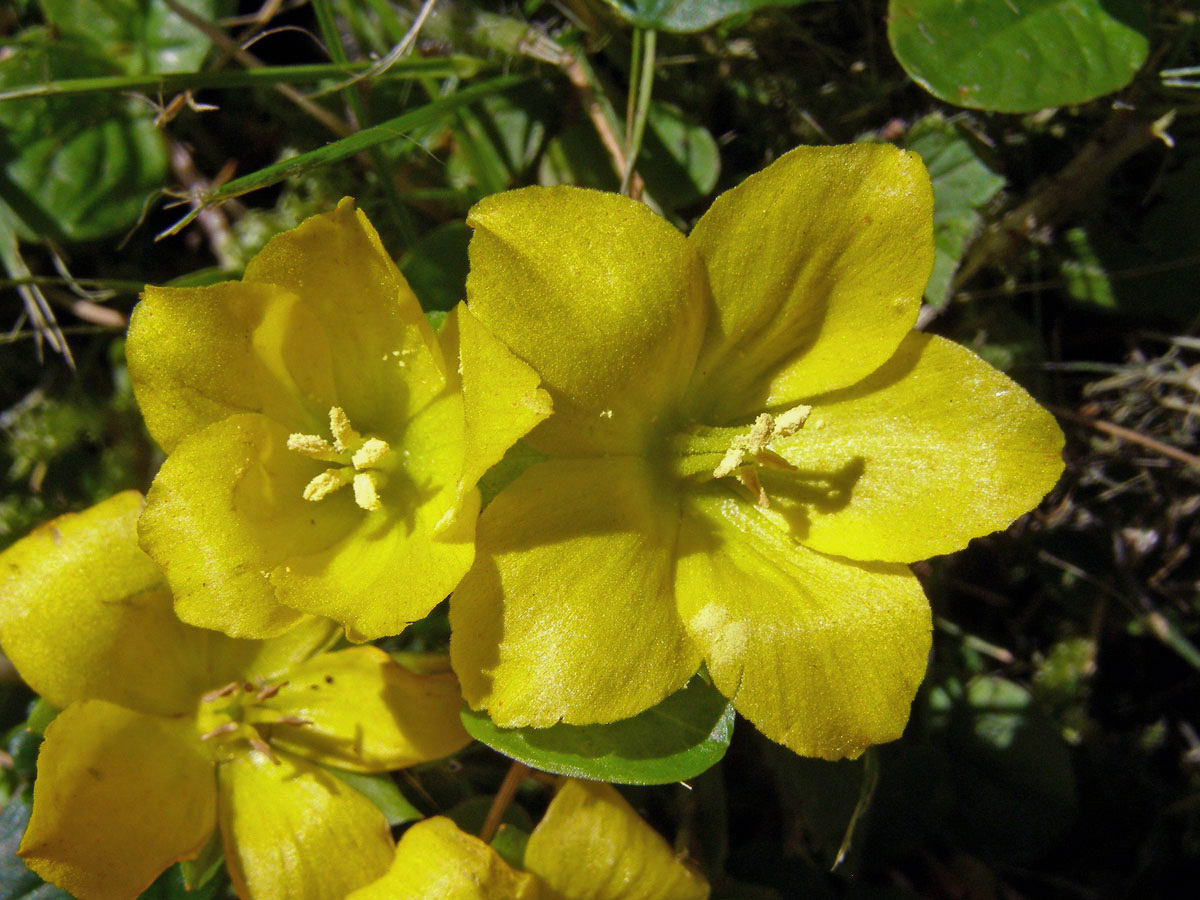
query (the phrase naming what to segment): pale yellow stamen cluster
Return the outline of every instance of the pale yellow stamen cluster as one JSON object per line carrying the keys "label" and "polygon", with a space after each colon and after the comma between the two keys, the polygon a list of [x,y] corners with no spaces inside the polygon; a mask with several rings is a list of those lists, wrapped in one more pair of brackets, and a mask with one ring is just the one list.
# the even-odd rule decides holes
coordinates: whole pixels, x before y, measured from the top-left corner
{"label": "pale yellow stamen cluster", "polygon": [[303,499],[315,502],[352,483],[355,503],[369,512],[382,506],[379,491],[381,474],[374,470],[392,450],[387,442],[375,437],[364,438],[352,427],[346,414],[340,407],[333,407],[329,414],[332,443],[318,435],[294,433],[288,437],[287,448],[317,460],[342,464],[325,470],[313,478],[304,488]]}
{"label": "pale yellow stamen cluster", "polygon": [[755,496],[757,505],[764,509],[769,508],[769,500],[753,466],[759,464],[789,470],[795,468],[767,446],[770,442],[792,436],[799,431],[806,421],[812,410],[811,406],[799,405],[776,416],[764,412],[758,416],[748,432],[737,436],[732,440],[723,457],[713,471],[713,477],[720,478],[732,475]]}

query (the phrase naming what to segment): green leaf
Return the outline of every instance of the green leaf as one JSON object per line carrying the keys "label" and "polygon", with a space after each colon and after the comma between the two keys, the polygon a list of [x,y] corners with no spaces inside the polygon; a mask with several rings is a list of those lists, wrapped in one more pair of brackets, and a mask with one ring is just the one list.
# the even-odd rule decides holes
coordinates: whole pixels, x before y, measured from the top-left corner
{"label": "green leaf", "polygon": [[653,196],[673,208],[685,207],[709,195],[716,186],[721,167],[720,152],[716,141],[708,129],[674,105],[657,101],[651,103],[647,116],[647,130],[637,166]]}
{"label": "green leaf", "polygon": [[465,298],[465,286],[468,267],[467,249],[471,234],[470,228],[462,221],[452,221],[444,224],[432,230],[407,251],[399,263],[399,267],[425,310],[448,311]]}
{"label": "green leaf", "polygon": [[1124,9],[1136,10],[1125,0],[972,0],[889,0],[888,31],[893,53],[911,77],[938,98],[959,106],[1016,113],[1084,102],[1124,87],[1146,59],[1149,44],[1145,35],[1130,25]]}
{"label": "green leaf", "polygon": [[0,900],[72,900],[68,894],[52,886],[44,884],[38,876],[28,869],[17,854],[17,849],[30,818],[31,804],[27,791],[17,791],[0,814]]}
{"label": "green leaf", "polygon": [[462,722],[471,736],[502,754],[541,771],[594,780],[628,784],[664,784],[690,779],[716,764],[723,757],[733,733],[734,707],[703,678],[697,676],[685,687],[656,706],[632,718],[606,725],[581,726],[562,724],[543,729],[528,728],[504,729],[495,726],[485,713],[463,709]]}
{"label": "green leaf", "polygon": [[384,813],[389,825],[393,826],[422,819],[423,814],[407,800],[392,777],[388,773],[372,774],[357,773],[324,766],[325,770],[367,797]]}
{"label": "green leaf", "polygon": [[1086,228],[1077,227],[1067,230],[1063,236],[1071,258],[1064,260],[1061,267],[1067,295],[1075,301],[1112,311],[1117,305],[1116,295],[1103,264],[1092,246]]}
{"label": "green leaf", "polygon": [[1075,779],[1069,752],[1057,725],[1035,705],[1029,691],[1016,683],[997,677],[986,676],[973,679],[965,688],[952,681],[928,691],[929,719],[935,741],[949,753],[957,808],[950,821],[959,837],[974,845],[979,851],[1016,861],[1027,860],[1044,851],[1073,821],[1076,805]]}
{"label": "green leaf", "polygon": [[[162,0],[40,0],[45,18],[58,32],[93,44],[103,56],[116,62],[130,75],[154,72],[187,72],[199,68],[208,53],[210,42],[203,32],[176,15]],[[212,21],[227,4],[216,0],[180,0],[180,4],[205,20]]]}
{"label": "green leaf", "polygon": [[[148,110],[115,95],[96,98],[51,97],[6,101],[0,108],[0,198],[19,222],[18,234],[24,238],[95,239],[121,232],[139,219],[151,193],[161,187],[166,171],[166,152],[162,134],[155,129]],[[78,43],[50,40],[44,33],[35,33],[0,63],[0,90],[68,76],[108,74],[104,63],[90,56]]]}
{"label": "green leaf", "polygon": [[530,837],[529,833],[521,828],[509,823],[502,823],[499,827],[491,845],[504,860],[512,867],[518,869],[523,869],[525,851]]}
{"label": "green leaf", "polygon": [[749,13],[759,8],[768,6],[781,7],[796,6],[813,0],[606,0],[607,4],[624,20],[640,28],[687,33],[700,31],[710,27],[727,18]]}
{"label": "green leaf", "polygon": [[926,302],[941,308],[950,298],[952,280],[968,242],[980,226],[982,218],[978,211],[989,202],[1004,185],[1004,179],[990,170],[975,152],[966,134],[960,126],[935,113],[919,120],[906,135],[905,146],[920,155],[930,173],[934,192],[934,232],[935,252],[934,265],[925,293]]}
{"label": "green leaf", "polygon": [[[715,139],[705,127],[672,104],[653,101],[647,115],[647,127],[637,169],[645,181],[647,190],[654,199],[671,208],[685,207],[710,194],[716,186],[721,166],[720,153]],[[539,166],[539,182],[544,185],[571,184],[616,192],[621,184],[610,159],[589,122],[575,122],[553,138],[548,144]]]}
{"label": "green leaf", "polygon": [[[482,830],[494,801],[493,796],[473,796],[462,801],[444,813],[449,818],[463,831],[472,834],[477,834]],[[516,828],[527,833],[533,831],[534,823],[526,810],[515,802],[506,807],[502,817],[502,823]]]}

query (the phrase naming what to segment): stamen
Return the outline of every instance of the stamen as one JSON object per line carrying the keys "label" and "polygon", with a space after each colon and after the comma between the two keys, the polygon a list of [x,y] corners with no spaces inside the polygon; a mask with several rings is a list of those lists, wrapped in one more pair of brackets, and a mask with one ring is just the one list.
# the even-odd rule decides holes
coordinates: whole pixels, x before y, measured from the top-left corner
{"label": "stamen", "polygon": [[381,439],[372,437],[364,441],[362,445],[352,456],[352,464],[356,470],[366,469],[378,464],[390,451],[390,445]]}
{"label": "stamen", "polygon": [[267,743],[257,736],[252,736],[248,738],[248,742],[253,749],[263,754],[269,758],[273,764],[279,765],[279,760],[275,755],[272,748]]}
{"label": "stamen", "polygon": [[204,694],[201,697],[202,702],[207,703],[234,693],[239,687],[238,682],[234,681],[220,688],[215,689]]}
{"label": "stamen", "polygon": [[200,736],[200,741],[205,741],[231,733],[238,729],[239,723],[232,721],[228,721],[214,728],[208,732]]}
{"label": "stamen", "polygon": [[339,452],[346,452],[350,446],[358,443],[361,439],[361,435],[351,427],[348,417],[342,408],[336,406],[331,408],[329,415],[331,432],[334,438],[334,445]]}
{"label": "stamen", "polygon": [[285,716],[275,720],[273,724],[277,724],[295,727],[300,727],[314,724],[312,720],[306,719],[296,716]]}
{"label": "stamen", "polygon": [[323,438],[317,435],[294,433],[289,436],[286,447],[290,450],[296,451],[311,458],[327,462],[336,462],[340,460],[340,456],[335,447]]}
{"label": "stamen", "polygon": [[723,457],[713,471],[713,476],[717,478],[726,477],[744,465],[747,456],[755,456],[757,460],[774,464],[778,467],[792,468],[784,459],[768,449],[767,445],[774,439],[792,436],[800,430],[811,412],[811,406],[798,405],[775,417],[768,413],[762,413],[755,420],[748,433],[736,436],[731,442]]}
{"label": "stamen", "polygon": [[316,502],[320,500],[349,483],[351,479],[348,469],[328,469],[313,478],[305,487],[303,493],[303,499]]}
{"label": "stamen", "polygon": [[798,405],[776,416],[775,423],[774,438],[785,438],[796,434],[804,424],[812,411],[812,407],[807,405]]}
{"label": "stamen", "polygon": [[276,684],[265,686],[255,694],[255,701],[261,701],[272,698],[277,695],[280,690],[289,683],[287,681],[283,681]]}
{"label": "stamen", "polygon": [[369,511],[374,511],[380,509],[382,504],[378,492],[375,474],[371,472],[361,472],[353,476],[353,486],[355,501],[360,508]]}

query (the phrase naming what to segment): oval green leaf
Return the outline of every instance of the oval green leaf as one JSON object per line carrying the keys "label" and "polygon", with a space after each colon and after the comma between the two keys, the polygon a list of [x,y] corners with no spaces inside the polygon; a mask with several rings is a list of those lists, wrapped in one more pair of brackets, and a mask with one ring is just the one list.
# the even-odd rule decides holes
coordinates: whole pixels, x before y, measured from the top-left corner
{"label": "oval green leaf", "polygon": [[1132,4],[1120,0],[978,0],[965,4],[958,0],[889,0],[888,35],[894,54],[910,76],[938,98],[958,106],[1012,113],[1032,112],[1043,108],[1082,103],[1127,85],[1147,57],[1148,39],[1130,23],[1133,17],[1122,12]]}
{"label": "oval green leaf", "polygon": [[610,724],[583,726],[562,724],[542,729],[529,728],[505,729],[495,726],[485,713],[463,708],[462,721],[470,736],[502,754],[541,771],[597,781],[645,785],[671,783],[693,778],[720,761],[727,748],[733,732],[734,712],[732,705],[702,677],[696,677],[684,688],[638,716]]}
{"label": "oval green leaf", "polygon": [[608,5],[624,20],[640,28],[685,33],[701,31],[727,18],[748,13],[765,6],[781,7],[799,5],[813,0],[607,0]]}

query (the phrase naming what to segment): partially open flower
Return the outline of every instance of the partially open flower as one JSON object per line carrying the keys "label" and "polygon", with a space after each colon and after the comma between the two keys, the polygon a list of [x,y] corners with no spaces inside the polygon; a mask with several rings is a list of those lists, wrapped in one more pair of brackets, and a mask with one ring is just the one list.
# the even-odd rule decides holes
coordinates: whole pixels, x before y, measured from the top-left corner
{"label": "partially open flower", "polygon": [[470,741],[457,718],[461,699],[452,674],[416,676],[372,646],[323,653],[337,636],[336,624],[312,616],[280,638],[263,641],[237,640],[178,621],[159,568],[137,547],[135,529],[143,498],[128,491],[83,512],[52,521],[0,554],[0,644],[28,684],[61,711],[45,732],[34,789],[32,816],[19,852],[34,871],[82,900],[130,900],[170,864],[198,856],[219,828],[234,889],[244,900],[340,900],[349,891],[382,875],[391,859],[393,842],[383,813],[330,771],[380,772],[450,755]]}
{"label": "partially open flower", "polygon": [[351,894],[347,900],[706,900],[710,890],[706,880],[677,857],[665,840],[646,824],[615,789],[607,784],[569,780],[563,786],[528,839],[521,870],[509,866],[492,847],[463,832],[448,818],[435,817],[414,825],[401,837],[391,869],[382,879]]}
{"label": "partially open flower", "polygon": [[1039,501],[1061,473],[1062,436],[1053,419],[1010,379],[950,341],[912,331],[933,257],[930,183],[919,158],[885,145],[796,149],[718,198],[687,239],[646,207],[624,197],[567,187],[522,189],[487,198],[473,208],[467,304],[477,319],[541,377],[555,410],[527,439],[545,457],[500,493],[479,518],[477,560],[451,600],[452,657],[468,700],[504,727],[607,722],[635,715],[682,687],[703,661],[717,687],[767,736],[803,754],[838,758],[900,735],[930,647],[930,608],[907,563],[964,547],[969,539],[1004,527]]}
{"label": "partially open flower", "polygon": [[465,423],[456,356],[447,357],[411,291],[364,216],[346,199],[335,209],[274,238],[249,264],[242,280],[198,288],[148,287],[132,318],[127,344],[131,378],[149,430],[169,455],[150,492],[139,529],[143,548],[164,567],[182,620],[240,637],[268,638],[298,624],[306,613],[333,618],[356,640],[398,633],[445,598],[471,564],[478,498],[471,466],[489,465],[539,418],[509,417],[490,431],[493,455],[465,460],[469,426]]}

